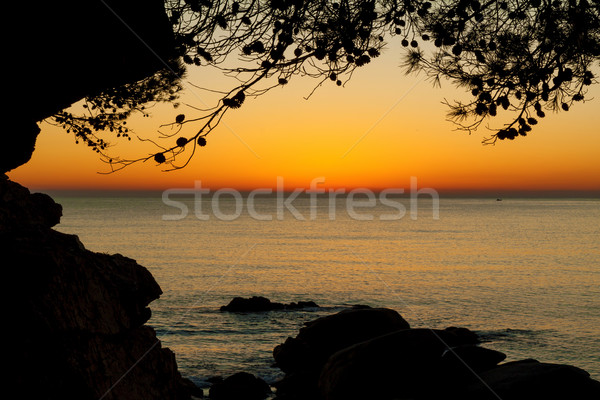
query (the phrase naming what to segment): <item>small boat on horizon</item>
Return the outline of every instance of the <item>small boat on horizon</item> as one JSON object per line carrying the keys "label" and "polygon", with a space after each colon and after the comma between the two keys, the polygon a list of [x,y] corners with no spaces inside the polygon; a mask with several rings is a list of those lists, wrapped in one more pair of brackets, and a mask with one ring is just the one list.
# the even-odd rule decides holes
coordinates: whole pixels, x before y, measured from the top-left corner
{"label": "small boat on horizon", "polygon": [[501,198],[497,198],[496,201],[502,201],[502,199]]}

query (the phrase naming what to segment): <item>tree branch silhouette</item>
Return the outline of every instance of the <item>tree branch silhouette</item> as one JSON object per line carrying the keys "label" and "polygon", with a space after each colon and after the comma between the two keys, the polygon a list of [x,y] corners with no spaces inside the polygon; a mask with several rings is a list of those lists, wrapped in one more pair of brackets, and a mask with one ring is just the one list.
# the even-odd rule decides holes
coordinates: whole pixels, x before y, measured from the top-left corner
{"label": "tree branch silhouette", "polygon": [[[263,95],[275,87],[286,85],[295,75],[318,79],[315,89],[328,82],[341,86],[352,77],[352,73],[380,55],[386,39],[399,40],[405,51],[403,67],[406,73],[424,72],[435,83],[447,78],[473,97],[466,102],[444,100],[449,108],[448,118],[462,130],[471,133],[487,121],[504,113],[502,120],[482,142],[487,144],[528,135],[548,111],[568,111],[576,102],[585,101],[587,87],[597,81],[592,71],[600,56],[600,0],[512,0],[500,1],[454,0],[438,1],[408,0],[348,0],[332,1],[274,0],[264,2],[253,0],[165,0],[165,6],[175,34],[180,60],[170,60],[164,71],[135,84],[106,91],[92,98],[85,99],[85,113],[77,116],[65,111],[53,116],[53,122],[74,133],[75,137],[93,149],[110,166],[109,174],[135,163],[152,160],[173,170],[185,167],[228,110],[240,108],[247,98]],[[148,103],[175,102],[181,91],[185,68],[208,66],[218,67],[223,74],[236,77],[239,83],[228,91],[220,92],[222,96],[215,105],[206,109],[194,109],[201,115],[189,117],[179,114],[173,122],[162,125],[173,130],[168,134],[160,133],[158,139],[171,140],[178,135],[183,125],[198,125],[197,133],[189,137],[179,137],[169,145],[161,146],[154,140],[146,139],[157,146],[158,152],[134,159],[111,158],[107,152],[109,145],[99,132],[113,132],[118,137],[132,140],[125,120],[133,113],[147,114]],[[185,162],[177,164],[177,158],[187,152]]]}

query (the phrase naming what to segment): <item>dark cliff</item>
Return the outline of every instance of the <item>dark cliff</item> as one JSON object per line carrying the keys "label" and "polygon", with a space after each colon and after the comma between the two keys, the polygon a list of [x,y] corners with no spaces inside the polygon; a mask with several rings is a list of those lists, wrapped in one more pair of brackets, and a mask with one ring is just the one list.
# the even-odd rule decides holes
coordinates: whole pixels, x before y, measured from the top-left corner
{"label": "dark cliff", "polygon": [[176,57],[172,32],[162,0],[98,0],[88,1],[61,0],[53,2],[20,3],[8,6],[6,13],[10,35],[6,37],[4,51],[8,101],[5,111],[5,124],[0,135],[0,263],[3,272],[6,340],[4,344],[8,371],[6,391],[21,399],[189,399],[190,382],[181,378],[172,351],[162,347],[152,328],[144,324],[150,317],[149,303],[160,296],[161,290],[148,270],[125,256],[101,254],[88,251],[76,236],[63,234],[52,229],[60,220],[62,208],[46,195],[32,194],[25,188],[9,180],[3,173],[22,165],[30,159],[39,130],[38,123],[82,98],[147,77],[166,67],[166,63]]}
{"label": "dark cliff", "polygon": [[76,236],[64,234],[50,228],[60,220],[61,207],[45,194],[32,194],[25,188],[1,176],[0,181],[0,248],[4,284],[5,323],[7,334],[5,345],[8,350],[9,383],[20,398],[51,399],[176,399],[190,398],[186,388],[189,383],[183,380],[177,370],[174,354],[168,349],[162,347],[152,328],[144,325],[151,315],[148,304],[161,295],[161,289],[147,270],[128,257],[95,253],[87,250]]}

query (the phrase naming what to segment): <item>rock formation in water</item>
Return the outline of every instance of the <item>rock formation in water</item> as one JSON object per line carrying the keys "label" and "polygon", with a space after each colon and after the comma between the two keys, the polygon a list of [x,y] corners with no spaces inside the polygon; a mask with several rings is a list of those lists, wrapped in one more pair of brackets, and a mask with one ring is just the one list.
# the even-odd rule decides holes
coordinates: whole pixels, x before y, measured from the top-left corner
{"label": "rock formation in water", "polygon": [[173,352],[162,347],[152,327],[144,325],[151,315],[148,305],[161,295],[161,289],[147,269],[125,256],[94,253],[86,249],[76,236],[62,233],[51,229],[61,218],[61,207],[47,195],[33,193],[2,175],[0,179],[0,249],[3,271],[6,337],[4,362],[8,365],[8,389],[22,399],[189,399],[192,385],[179,374]]}
{"label": "rock formation in water", "polygon": [[285,373],[284,378],[276,383],[278,400],[362,400],[366,399],[389,400],[401,399],[424,400],[523,400],[530,399],[561,400],[565,399],[588,400],[600,398],[600,382],[591,379],[588,373],[573,366],[543,363],[533,360],[501,363],[506,357],[503,353],[482,347],[476,334],[465,328],[450,327],[443,330],[410,328],[397,312],[387,309],[361,308],[342,312],[317,319],[306,324],[295,338],[290,338],[273,350],[276,363]]}
{"label": "rock formation in water", "polygon": [[277,302],[273,302],[268,298],[261,296],[254,296],[249,298],[235,297],[226,305],[220,307],[220,311],[237,312],[257,312],[283,310],[296,310],[306,308],[320,308],[314,301],[300,301],[287,304]]}

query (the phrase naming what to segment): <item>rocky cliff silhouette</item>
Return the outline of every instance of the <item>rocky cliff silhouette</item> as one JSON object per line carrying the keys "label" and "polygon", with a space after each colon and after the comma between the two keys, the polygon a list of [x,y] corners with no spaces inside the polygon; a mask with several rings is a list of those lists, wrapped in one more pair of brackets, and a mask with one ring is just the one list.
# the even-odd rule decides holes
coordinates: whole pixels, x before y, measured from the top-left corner
{"label": "rocky cliff silhouette", "polygon": [[82,98],[147,77],[166,67],[164,61],[174,57],[173,33],[161,0],[116,0],[88,1],[62,0],[54,2],[37,2],[21,12],[22,23],[11,25],[14,34],[6,40],[4,51],[9,96],[4,127],[0,136],[0,260],[5,288],[3,295],[8,310],[4,318],[8,370],[7,382],[14,396],[24,399],[184,399],[190,397],[191,383],[180,377],[173,352],[161,346],[153,329],[144,323],[150,318],[149,303],[160,296],[161,289],[148,271],[133,260],[120,255],[101,254],[88,251],[76,236],[63,234],[52,229],[61,219],[61,207],[48,196],[34,193],[7,178],[4,174],[30,160],[40,130],[38,123]]}
{"label": "rocky cliff silhouette", "polygon": [[87,250],[75,235],[68,235],[51,229],[60,219],[62,208],[47,195],[34,193],[2,176],[0,180],[0,251],[6,288],[3,292],[8,311],[5,317],[10,383],[20,398],[51,399],[189,399],[189,382],[180,377],[173,352],[162,347],[153,329],[145,325],[151,314],[148,304],[162,295],[161,289],[148,270],[127,257],[97,253]]}

